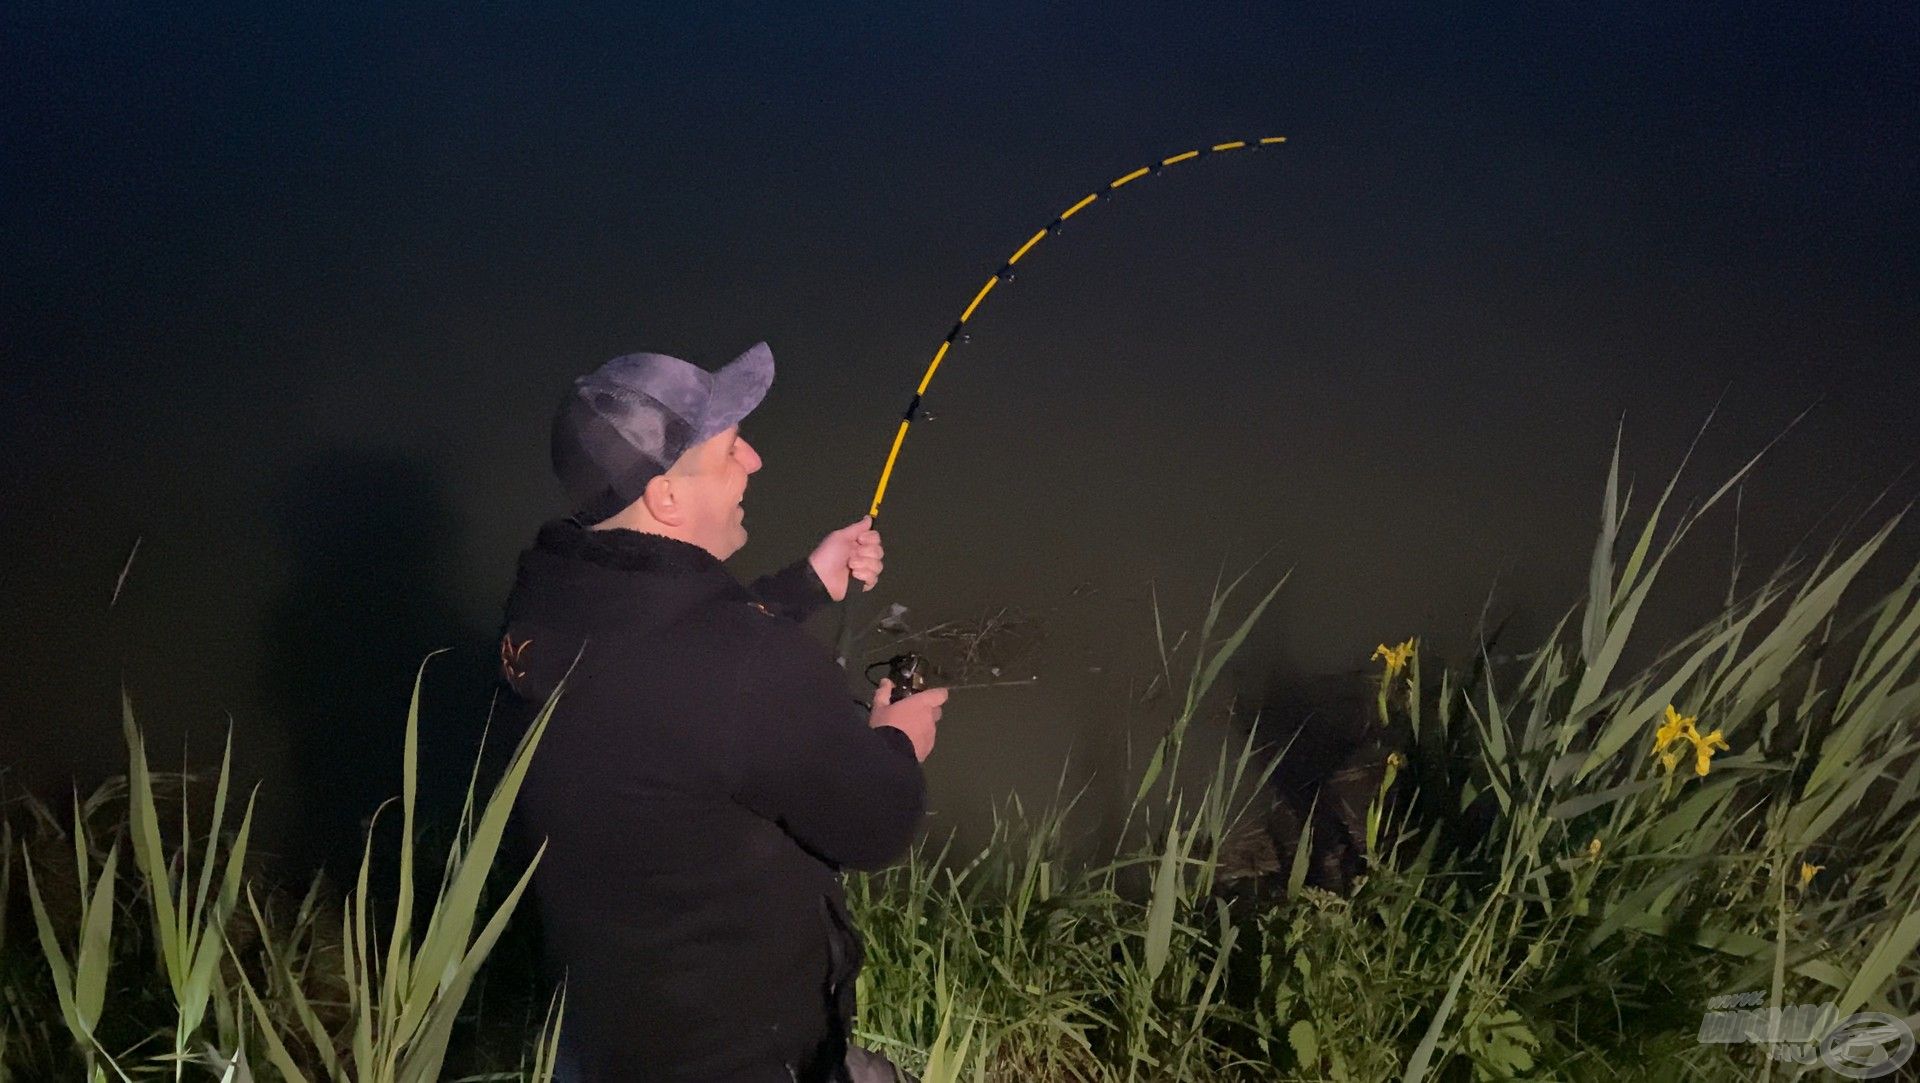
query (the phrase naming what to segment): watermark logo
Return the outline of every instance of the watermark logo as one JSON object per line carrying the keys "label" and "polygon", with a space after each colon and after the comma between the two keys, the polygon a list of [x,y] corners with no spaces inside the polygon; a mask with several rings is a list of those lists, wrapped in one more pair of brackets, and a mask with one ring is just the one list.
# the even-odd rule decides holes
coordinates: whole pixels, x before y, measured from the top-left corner
{"label": "watermark logo", "polygon": [[1908,1063],[1914,1053],[1916,1040],[1913,1030],[1905,1021],[1883,1013],[1869,1012],[1851,1015],[1821,1040],[1820,1060],[1829,1069],[1847,1078],[1870,1079],[1888,1076]]}
{"label": "watermark logo", "polygon": [[1902,1019],[1872,1011],[1839,1018],[1833,1003],[1766,1006],[1764,993],[1750,992],[1713,997],[1703,1015],[1697,1039],[1704,1044],[1764,1044],[1773,1060],[1811,1066],[1817,1062],[1840,1076],[1853,1079],[1875,1079],[1891,1075],[1912,1060],[1916,1042],[1912,1027]]}

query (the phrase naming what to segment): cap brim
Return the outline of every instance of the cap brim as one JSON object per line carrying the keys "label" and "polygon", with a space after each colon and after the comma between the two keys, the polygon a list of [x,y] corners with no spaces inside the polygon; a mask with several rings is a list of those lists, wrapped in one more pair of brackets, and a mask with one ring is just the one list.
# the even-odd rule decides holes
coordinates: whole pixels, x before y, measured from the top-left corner
{"label": "cap brim", "polygon": [[773,382],[774,364],[770,349],[764,341],[754,345],[713,374],[711,389],[704,417],[695,442],[709,438],[739,423],[759,405]]}

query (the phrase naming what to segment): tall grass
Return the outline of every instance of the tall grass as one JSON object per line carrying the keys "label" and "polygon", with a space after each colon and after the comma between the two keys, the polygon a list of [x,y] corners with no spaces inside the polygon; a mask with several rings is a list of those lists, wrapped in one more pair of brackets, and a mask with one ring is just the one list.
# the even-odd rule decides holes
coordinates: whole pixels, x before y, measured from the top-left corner
{"label": "tall grass", "polygon": [[1920,712],[1920,572],[1855,613],[1841,610],[1846,590],[1885,543],[1898,517],[1849,550],[1834,546],[1743,591],[1731,583],[1724,611],[1633,674],[1618,672],[1637,619],[1676,546],[1754,465],[1750,462],[1696,508],[1670,518],[1671,481],[1635,532],[1628,532],[1615,450],[1585,600],[1518,669],[1481,654],[1463,674],[1435,667],[1415,650],[1381,677],[1378,722],[1393,748],[1366,823],[1367,873],[1345,898],[1306,887],[1307,834],[1285,855],[1279,901],[1253,905],[1216,889],[1221,845],[1272,763],[1255,761],[1251,743],[1220,759],[1197,793],[1165,784],[1226,652],[1237,647],[1274,594],[1269,590],[1228,633],[1215,639],[1235,583],[1211,598],[1187,669],[1187,688],[1137,790],[1133,820],[1152,821],[1099,863],[1066,864],[1067,810],[1003,818],[977,855],[928,854],[855,886],[872,962],[862,981],[862,1036],[918,1065],[914,1052],[964,1032],[969,1048],[930,1067],[929,1080],[1751,1078],[1800,1073],[1811,1051],[1791,1044],[1702,1045],[1697,1034],[1710,996],[1758,989],[1771,1004],[1831,1004],[1838,1018],[1868,1008],[1920,1023],[1920,825],[1915,715]]}
{"label": "tall grass", "polygon": [[[271,917],[244,876],[253,800],[229,831],[230,747],[220,766],[207,833],[195,836],[185,776],[180,779],[178,834],[170,846],[163,836],[155,778],[129,701],[122,697],[130,768],[124,786],[105,786],[84,807],[77,798],[66,830],[35,804],[45,835],[67,834],[71,839],[73,903],[65,920],[56,920],[51,907],[61,901],[40,887],[41,854],[21,851],[41,954],[70,1049],[65,1055],[33,1023],[39,987],[14,956],[5,956],[7,1017],[0,1025],[0,1077],[57,1078],[78,1071],[86,1080],[170,1078],[277,1079],[293,1083],[427,1083],[441,1079],[454,1029],[480,967],[503,933],[540,859],[538,852],[497,902],[484,897],[513,802],[551,714],[551,705],[529,725],[496,787],[477,810],[473,782],[423,928],[414,929],[419,687],[417,678],[406,722],[397,896],[384,907],[370,888],[372,830],[352,889],[338,905],[324,898],[318,879],[289,922]],[[530,1079],[550,1080],[563,1003],[557,997],[532,1045]],[[111,834],[130,842],[139,879],[123,884],[118,874],[120,838],[100,857],[96,821],[105,818]],[[8,873],[0,874],[0,902],[4,902],[16,848],[10,823],[0,836]],[[115,953],[115,940],[142,939],[152,947],[151,961]],[[327,910],[338,914],[334,929],[322,928]],[[126,991],[116,1004],[109,989]]]}
{"label": "tall grass", "polygon": [[[1423,655],[1416,637],[1382,656],[1375,736],[1390,749],[1354,843],[1367,869],[1340,894],[1310,887],[1315,826],[1281,839],[1251,889],[1228,853],[1258,835],[1276,761],[1258,724],[1202,763],[1184,763],[1195,728],[1216,722],[1213,687],[1285,581],[1236,602],[1251,573],[1214,588],[1196,634],[1168,640],[1157,597],[1152,611],[1163,677],[1186,677],[1163,733],[1126,789],[1133,799],[1117,839],[1088,855],[1071,795],[1032,810],[1009,799],[975,854],[930,839],[897,868],[848,884],[867,947],[857,1036],[933,1082],[1793,1078],[1806,1071],[1812,1051],[1794,1042],[1701,1043],[1698,1029],[1711,996],[1754,991],[1770,1004],[1830,1004],[1835,1018],[1867,1008],[1920,1024],[1920,567],[1864,606],[1848,600],[1900,519],[1728,591],[1722,611],[1630,673],[1622,666],[1641,614],[1677,547],[1754,466],[1750,462],[1696,507],[1671,515],[1672,481],[1631,528],[1615,450],[1584,596],[1535,650],[1498,660],[1485,647],[1460,668]],[[128,706],[129,775],[60,813],[32,802],[27,832],[0,825],[0,1079],[266,1079],[412,1083],[444,1075],[463,1004],[523,895],[532,867],[488,881],[508,812],[558,697],[538,717],[483,806],[473,784],[432,897],[416,906],[415,799],[419,682],[407,718],[397,900],[383,908],[370,890],[371,834],[355,885],[341,898],[317,880],[302,900],[255,893],[246,872],[252,799],[231,824],[227,759],[199,830],[185,783],[154,774]],[[550,1078],[565,999],[532,1004],[520,1061],[484,1078]],[[30,941],[5,925],[17,859],[34,925]]]}

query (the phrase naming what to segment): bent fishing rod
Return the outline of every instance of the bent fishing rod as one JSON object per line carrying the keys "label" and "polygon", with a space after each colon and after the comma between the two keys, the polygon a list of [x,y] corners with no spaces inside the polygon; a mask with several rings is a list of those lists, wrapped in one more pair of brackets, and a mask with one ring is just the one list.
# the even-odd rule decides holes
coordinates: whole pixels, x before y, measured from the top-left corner
{"label": "bent fishing rod", "polygon": [[[876,523],[908,431],[921,414],[923,399],[938,369],[956,343],[964,341],[962,330],[997,286],[1012,279],[1015,266],[1049,236],[1057,232],[1066,221],[1133,182],[1184,163],[1284,143],[1285,136],[1273,136],[1250,140],[1237,140],[1213,144],[1203,149],[1189,150],[1127,172],[1068,207],[1021,244],[985,282],[941,340],[905,408],[879,476],[867,514]],[[922,660],[913,654],[896,656],[890,663],[895,699],[924,687]],[[844,669],[851,667],[855,625],[851,618],[856,593],[851,580],[840,606],[840,623],[835,660]]]}

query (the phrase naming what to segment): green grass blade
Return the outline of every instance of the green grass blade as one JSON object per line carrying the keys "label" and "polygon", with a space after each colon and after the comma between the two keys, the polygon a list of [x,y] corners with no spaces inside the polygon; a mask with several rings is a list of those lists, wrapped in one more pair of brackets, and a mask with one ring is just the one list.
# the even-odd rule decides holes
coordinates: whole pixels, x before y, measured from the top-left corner
{"label": "green grass blade", "polygon": [[482,963],[501,936],[544,855],[546,847],[544,842],[533,856],[528,865],[439,990],[434,1011],[401,1065],[397,1078],[402,1083],[428,1083],[441,1077],[440,1071],[460,1007]]}
{"label": "green grass blade", "polygon": [[[249,885],[246,889],[248,907],[259,935],[269,973],[278,977],[286,1004],[292,1008],[305,1033],[310,1046],[319,1057],[330,1079],[343,1079],[333,1042],[302,988],[303,975],[296,973],[275,947],[269,926]],[[245,981],[246,970],[240,959],[234,958],[235,967]],[[259,1022],[263,1028],[271,1029],[271,1020],[262,1015]],[[247,991],[251,999],[253,991],[249,984]],[[255,998],[256,1012],[261,1011]],[[229,943],[229,956],[234,954]]]}
{"label": "green grass blade", "polygon": [[[398,874],[398,887],[393,930],[390,937],[382,981],[381,999],[383,1015],[392,1027],[401,1016],[399,995],[408,974],[412,953],[410,935],[414,890],[413,882],[415,814],[419,765],[419,707],[426,666],[440,650],[429,654],[417,670],[415,684],[410,697],[403,744],[401,853]],[[403,1042],[408,1038],[406,1028],[400,1028],[396,1037]]]}
{"label": "green grass blade", "polygon": [[174,906],[173,887],[167,856],[160,837],[152,784],[143,738],[135,724],[130,697],[123,686],[121,694],[123,730],[129,754],[128,799],[128,828],[135,864],[145,879],[153,912],[155,934],[163,966],[172,983],[184,981],[188,965],[179,931],[180,923]]}
{"label": "green grass blade", "polygon": [[1618,486],[1620,454],[1624,423],[1617,431],[1603,499],[1601,528],[1590,561],[1587,605],[1582,624],[1582,656],[1590,667],[1597,658],[1605,636],[1607,617],[1612,612],[1613,556],[1618,536]]}
{"label": "green grass blade", "polygon": [[[270,1015],[246,972],[244,967],[236,967],[246,999],[251,1006],[258,1030],[266,1047],[268,1062],[281,1076],[285,1083],[310,1083],[273,1027]],[[327,1050],[331,1056],[330,1046],[326,1046]],[[229,954],[233,948],[228,944]]]}
{"label": "green grass blade", "polygon": [[76,958],[73,999],[76,1012],[89,1034],[93,1033],[104,1007],[108,973],[111,963],[111,941],[115,911],[114,903],[118,850],[117,845],[110,850],[89,902],[83,912],[83,930]]}
{"label": "green grass blade", "polygon": [[1420,1083],[1425,1077],[1439,1041],[1450,1020],[1453,1008],[1465,978],[1472,966],[1471,958],[1463,956],[1455,970],[1446,991],[1429,1024],[1408,1063],[1404,1077],[1407,1083]]}
{"label": "green grass blade", "polygon": [[[201,939],[206,916],[206,907],[212,887],[216,865],[216,842],[224,826],[230,779],[232,751],[232,730],[229,726],[216,788],[207,846],[203,855],[196,893],[188,925],[190,939],[186,947],[187,954],[193,955],[198,946],[194,941]],[[186,858],[183,850],[183,877]]]}
{"label": "green grass blade", "polygon": [[1281,577],[1253,608],[1234,631],[1220,646],[1209,660],[1189,701],[1196,703],[1213,685],[1229,659],[1238,651],[1253,627],[1290,576],[1290,571]]}
{"label": "green grass blade", "polygon": [[75,1040],[84,1047],[90,1038],[90,1030],[76,1010],[72,971],[54,929],[33,871],[31,856],[23,850],[23,866],[26,876],[29,899],[42,955],[46,961],[62,1018]]}
{"label": "green grass blade", "polygon": [[1837,1003],[1837,1013],[1842,1017],[1852,1014],[1870,1001],[1880,997],[1898,969],[1910,966],[1920,945],[1920,905],[1910,905],[1906,914],[1896,926],[1876,942],[1871,952]]}
{"label": "green grass blade", "polygon": [[1598,700],[1622,653],[1644,603],[1673,544],[1671,539],[1643,577],[1627,589],[1619,610],[1608,622],[1606,634],[1596,656],[1584,669],[1566,713],[1571,726],[1584,719],[1587,709]]}
{"label": "green grass blade", "polygon": [[528,1078],[532,1083],[551,1083],[558,1061],[559,1044],[564,1023],[566,992],[564,982],[554,991],[545,1020],[535,1042],[535,1059]]}
{"label": "green grass blade", "polygon": [[412,1034],[422,1019],[436,987],[444,991],[465,951],[479,908],[487,874],[499,850],[513,804],[524,781],[533,756],[566,686],[565,676],[529,726],[482,813],[445,898],[434,909],[420,943],[397,1031]]}
{"label": "green grass blade", "polygon": [[1154,877],[1144,940],[1144,960],[1149,983],[1157,981],[1168,961],[1175,907],[1181,896],[1180,864],[1183,857],[1183,847],[1178,811],[1169,827],[1166,845]]}
{"label": "green grass blade", "polygon": [[352,1036],[353,1063],[362,1079],[378,1080],[381,1076],[380,1054],[386,1047],[379,1040],[382,1007],[377,999],[377,977],[369,960],[378,956],[369,951],[368,912],[370,906],[369,875],[374,825],[370,825],[353,891],[343,914],[342,958],[353,1019]]}

